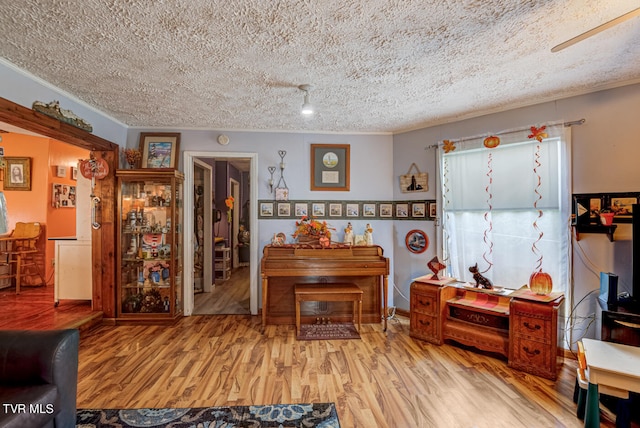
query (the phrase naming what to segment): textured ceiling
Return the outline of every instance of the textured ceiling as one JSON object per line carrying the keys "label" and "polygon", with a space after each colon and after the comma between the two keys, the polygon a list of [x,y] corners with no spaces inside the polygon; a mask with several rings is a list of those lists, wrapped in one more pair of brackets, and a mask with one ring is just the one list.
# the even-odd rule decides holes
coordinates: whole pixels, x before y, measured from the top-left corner
{"label": "textured ceiling", "polygon": [[[399,132],[640,81],[640,17],[630,20],[555,54],[550,52],[551,47],[639,6],[637,0],[596,1],[576,0],[111,0],[1,0],[0,5],[0,57],[58,87],[125,124],[136,127],[363,132]],[[318,112],[310,119],[299,114],[304,94],[296,87],[306,83],[315,85],[310,97]]]}

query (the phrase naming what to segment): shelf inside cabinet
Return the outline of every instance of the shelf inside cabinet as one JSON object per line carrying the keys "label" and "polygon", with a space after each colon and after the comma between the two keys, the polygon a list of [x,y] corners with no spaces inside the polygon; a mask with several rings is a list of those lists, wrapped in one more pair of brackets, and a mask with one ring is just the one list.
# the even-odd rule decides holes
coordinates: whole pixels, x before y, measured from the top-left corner
{"label": "shelf inside cabinet", "polygon": [[610,242],[614,242],[614,233],[618,225],[611,225],[607,226],[598,224],[576,224],[572,226],[576,229],[576,240],[580,241],[580,233],[595,233],[606,234]]}

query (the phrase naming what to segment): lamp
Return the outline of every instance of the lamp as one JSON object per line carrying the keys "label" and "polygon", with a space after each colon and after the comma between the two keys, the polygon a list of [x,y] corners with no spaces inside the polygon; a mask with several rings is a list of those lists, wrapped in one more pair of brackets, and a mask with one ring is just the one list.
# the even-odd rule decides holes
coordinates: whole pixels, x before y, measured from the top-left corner
{"label": "lamp", "polygon": [[301,114],[305,115],[306,116],[312,115],[314,113],[314,109],[313,105],[309,102],[309,91],[314,88],[313,87],[312,85],[308,84],[303,84],[305,85],[301,85],[297,88],[305,92],[304,98],[304,102],[301,109]]}

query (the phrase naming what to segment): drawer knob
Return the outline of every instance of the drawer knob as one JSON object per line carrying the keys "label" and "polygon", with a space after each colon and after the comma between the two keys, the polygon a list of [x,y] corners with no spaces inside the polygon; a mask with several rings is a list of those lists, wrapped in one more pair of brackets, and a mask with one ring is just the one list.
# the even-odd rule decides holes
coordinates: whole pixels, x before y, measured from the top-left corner
{"label": "drawer knob", "polygon": [[425,326],[429,326],[430,325],[430,321],[419,320],[420,323]]}
{"label": "drawer knob", "polygon": [[536,349],[534,351],[530,351],[528,347],[525,346],[522,348],[524,352],[531,356],[538,355],[541,353],[540,350]]}
{"label": "drawer knob", "polygon": [[540,330],[541,328],[541,326],[537,324],[536,323],[533,327],[529,322],[524,322],[523,325],[528,329],[532,331]]}
{"label": "drawer knob", "polygon": [[430,306],[430,301],[427,301],[419,300],[419,303],[424,306]]}

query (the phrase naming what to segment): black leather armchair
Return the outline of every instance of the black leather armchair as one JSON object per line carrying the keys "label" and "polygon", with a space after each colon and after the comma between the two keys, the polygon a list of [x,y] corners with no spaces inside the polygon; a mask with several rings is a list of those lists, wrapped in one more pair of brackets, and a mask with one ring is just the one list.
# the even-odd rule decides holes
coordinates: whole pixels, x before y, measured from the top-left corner
{"label": "black leather armchair", "polygon": [[76,402],[78,367],[79,330],[53,330],[51,331],[0,331],[0,427],[75,427],[76,419]]}

